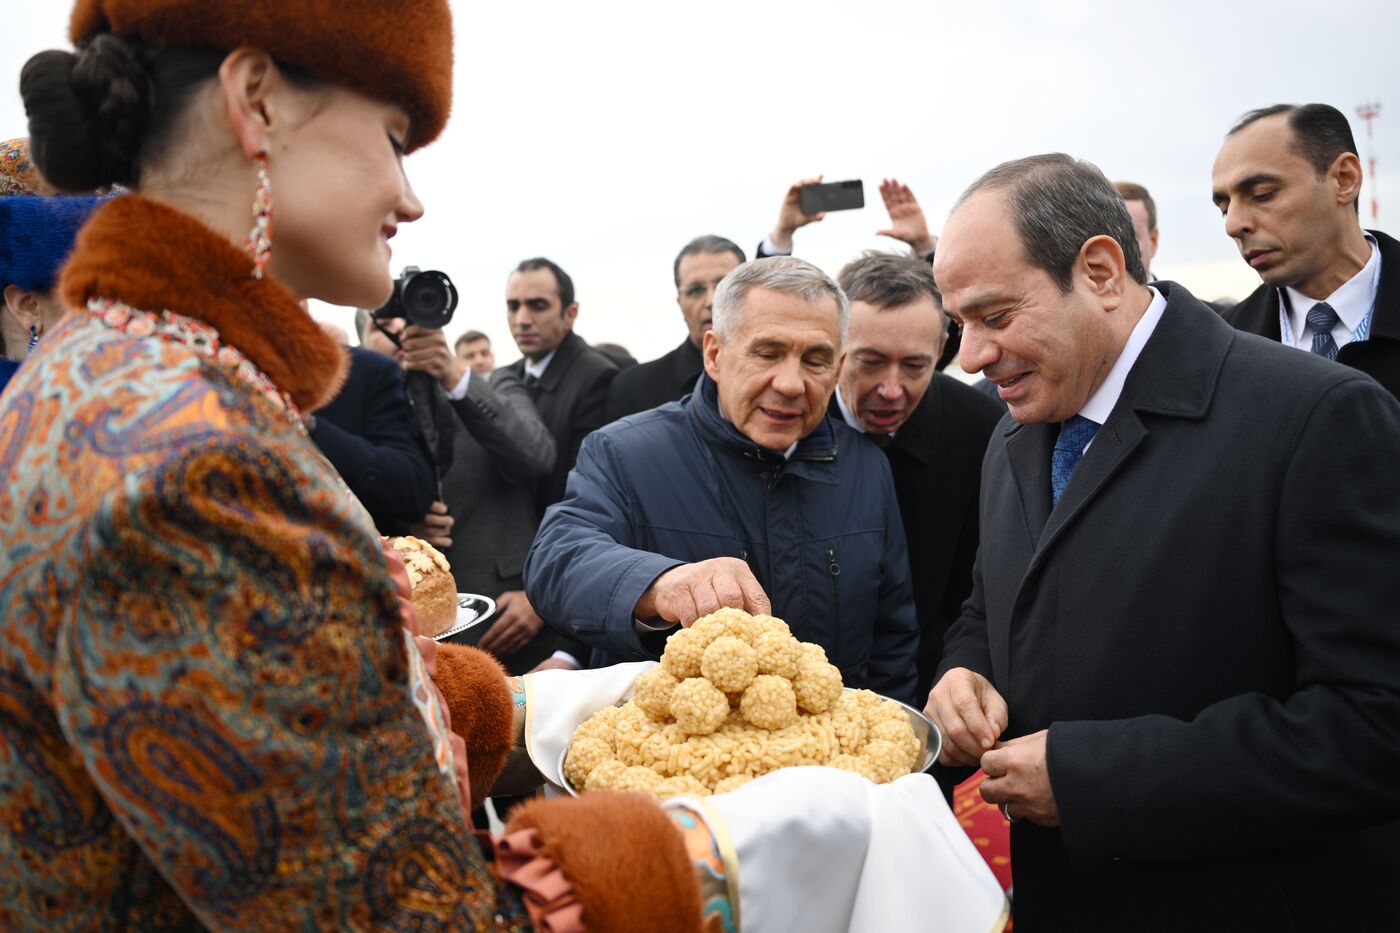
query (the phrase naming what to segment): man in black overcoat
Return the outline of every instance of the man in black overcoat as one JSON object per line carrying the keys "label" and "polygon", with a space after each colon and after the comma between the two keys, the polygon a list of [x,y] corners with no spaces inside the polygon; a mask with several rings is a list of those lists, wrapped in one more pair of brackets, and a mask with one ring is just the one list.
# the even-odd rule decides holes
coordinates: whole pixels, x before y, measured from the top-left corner
{"label": "man in black overcoat", "polygon": [[1111,185],[1095,167],[1058,154],[1020,160],[995,168],[965,192],[944,230],[934,270],[949,312],[963,323],[963,365],[997,383],[1010,411],[991,440],[983,471],[981,543],[972,596],[950,634],[928,709],[946,733],[944,765],[980,765],[988,775],[981,792],[1011,819],[1015,923],[1019,933],[1053,930],[1325,931],[1400,927],[1400,624],[1400,495],[1400,404],[1365,373],[1233,329],[1176,283],[1147,285],[1128,213]]}
{"label": "man in black overcoat", "polygon": [[1244,259],[1258,272],[1263,284],[1224,315],[1236,328],[1347,364],[1369,374],[1400,398],[1400,242],[1380,231],[1363,229],[1358,218],[1363,172],[1349,124],[1341,112],[1327,104],[1276,105],[1248,113],[1231,130],[1214,162],[1213,198]]}

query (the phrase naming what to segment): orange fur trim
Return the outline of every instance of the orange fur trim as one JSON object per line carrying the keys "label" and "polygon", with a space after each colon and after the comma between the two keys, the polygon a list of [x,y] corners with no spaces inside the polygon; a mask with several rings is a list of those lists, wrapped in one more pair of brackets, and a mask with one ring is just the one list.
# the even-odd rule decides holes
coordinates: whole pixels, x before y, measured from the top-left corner
{"label": "orange fur trim", "polygon": [[644,933],[661,930],[677,933],[699,933],[702,929],[699,884],[680,832],[652,799],[629,793],[599,792],[572,799],[537,799],[519,806],[506,829],[507,834],[530,828],[538,830],[541,848],[564,873],[583,908],[583,922],[589,930]]}
{"label": "orange fur trim", "polygon": [[490,654],[473,647],[440,643],[437,648],[435,681],[448,706],[453,731],[463,738],[467,749],[472,801],[477,804],[484,801],[502,770],[514,740],[514,717],[513,702],[504,669]]}
{"label": "orange fur trim", "polygon": [[411,117],[410,150],[426,145],[442,133],[451,108],[453,51],[452,22],[448,0],[138,0],[77,0],[70,22],[70,37],[75,45],[104,30],[125,37],[136,37],[157,46],[203,46],[229,50],[247,46],[265,51],[277,59],[374,98],[402,105]]}
{"label": "orange fur trim", "polygon": [[205,322],[218,330],[221,340],[235,346],[304,411],[314,411],[338,394],[348,371],[348,352],[327,335],[287,289],[271,278],[252,279],[252,260],[239,248],[192,217],[137,195],[124,195],[98,208],[83,228],[58,284],[61,294],[70,307],[83,308],[92,297],[119,300],[139,310],[155,312],[167,310]]}

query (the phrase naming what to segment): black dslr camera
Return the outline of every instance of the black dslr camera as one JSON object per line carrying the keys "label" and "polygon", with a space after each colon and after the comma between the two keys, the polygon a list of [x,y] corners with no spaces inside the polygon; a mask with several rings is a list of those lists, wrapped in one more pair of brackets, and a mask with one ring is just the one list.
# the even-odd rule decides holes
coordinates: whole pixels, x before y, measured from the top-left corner
{"label": "black dslr camera", "polygon": [[449,277],[443,272],[431,270],[424,271],[410,265],[395,281],[392,295],[384,305],[372,313],[377,322],[400,317],[425,329],[441,329],[450,322],[458,302],[458,293]]}

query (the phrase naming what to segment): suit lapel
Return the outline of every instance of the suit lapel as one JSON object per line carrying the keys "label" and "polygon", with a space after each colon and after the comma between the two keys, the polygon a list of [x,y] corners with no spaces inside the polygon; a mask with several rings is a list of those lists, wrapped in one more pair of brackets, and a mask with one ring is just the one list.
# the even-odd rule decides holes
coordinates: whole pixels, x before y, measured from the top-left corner
{"label": "suit lapel", "polygon": [[[1123,391],[1107,422],[1098,432],[1060,500],[1044,523],[1025,577],[1033,574],[1072,524],[1091,507],[1130,460],[1150,432],[1141,414],[1202,419],[1209,406],[1222,365],[1235,336],[1232,327],[1178,284],[1155,283],[1169,301],[1161,319],[1125,381]],[[1018,455],[1025,460],[1024,468],[1016,465],[1018,454],[1011,454],[1015,473],[1038,471],[1030,496],[1042,495],[1049,510],[1049,463],[1057,425],[1039,425],[1046,433],[1035,453],[1040,462],[1032,464],[1030,450]],[[1023,502],[1040,502],[1023,493]],[[1026,506],[1027,517],[1036,515]]]}
{"label": "suit lapel", "polygon": [[1012,474],[1019,496],[1023,526],[1030,547],[1033,551],[1042,537],[1042,533],[1051,514],[1050,463],[1058,426],[1047,424],[1019,425],[1013,422],[1007,433],[1007,451]]}

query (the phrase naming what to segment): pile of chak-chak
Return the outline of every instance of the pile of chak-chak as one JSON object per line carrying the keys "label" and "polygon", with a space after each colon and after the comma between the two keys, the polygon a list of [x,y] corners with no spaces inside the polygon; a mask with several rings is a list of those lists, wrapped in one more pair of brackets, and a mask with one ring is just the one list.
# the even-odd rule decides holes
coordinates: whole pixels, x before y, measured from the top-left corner
{"label": "pile of chak-chak", "polygon": [[598,711],[574,731],[564,765],[566,777],[577,790],[623,790],[649,793],[663,799],[678,794],[706,795],[731,791],[758,776],[787,766],[824,765],[859,773],[880,784],[911,772],[921,747],[903,707],[868,691],[844,691],[839,670],[828,662],[822,647],[796,640],[783,620],[724,608],[671,635],[658,667],[637,677],[632,701]]}

